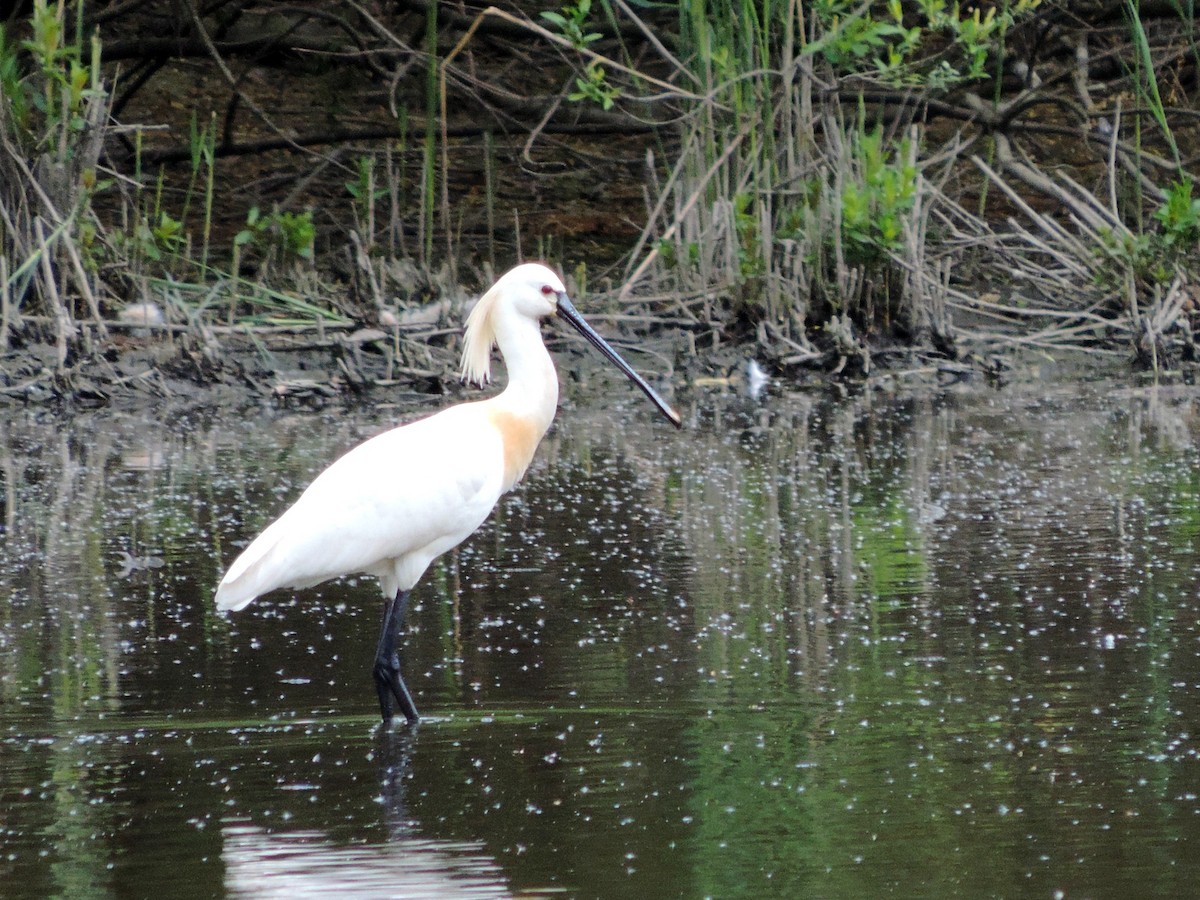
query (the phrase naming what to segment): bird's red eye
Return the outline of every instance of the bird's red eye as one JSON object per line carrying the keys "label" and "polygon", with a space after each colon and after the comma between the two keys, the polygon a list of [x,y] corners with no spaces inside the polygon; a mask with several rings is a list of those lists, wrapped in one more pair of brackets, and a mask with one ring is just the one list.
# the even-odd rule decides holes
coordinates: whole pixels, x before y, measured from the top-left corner
{"label": "bird's red eye", "polygon": [[555,293],[554,288],[549,285],[543,285],[541,288],[541,292],[545,295],[549,295]]}

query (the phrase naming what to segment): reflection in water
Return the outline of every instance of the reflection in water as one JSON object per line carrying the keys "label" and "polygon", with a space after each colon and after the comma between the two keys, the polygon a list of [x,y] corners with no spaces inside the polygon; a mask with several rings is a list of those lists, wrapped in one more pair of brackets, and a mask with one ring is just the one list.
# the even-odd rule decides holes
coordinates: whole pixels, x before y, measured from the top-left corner
{"label": "reflection in water", "polygon": [[254,898],[371,897],[438,898],[457,897],[510,897],[503,885],[503,873],[494,862],[478,853],[478,846],[411,837],[391,843],[353,847],[334,847],[323,834],[292,830],[274,836],[252,825],[231,824],[224,827],[226,878],[225,887],[229,896]]}
{"label": "reflection in water", "polygon": [[250,823],[230,821],[222,824],[225,887],[228,896],[254,898],[363,897],[443,898],[450,897],[510,897],[501,867],[484,853],[480,842],[438,840],[421,835],[405,804],[405,791],[417,736],[415,729],[401,734],[389,733],[380,735],[379,762],[380,798],[388,828],[388,839],[377,843],[348,846],[336,844],[323,832],[298,829],[273,832]]}
{"label": "reflection in water", "polygon": [[681,436],[630,410],[573,410],[544,444],[526,483],[459,552],[440,561],[414,595],[406,653],[418,704],[431,715],[418,734],[378,735],[363,663],[373,647],[379,599],[368,578],[271,596],[234,621],[214,615],[211,592],[223,565],[333,457],[388,424],[367,412],[151,420],[106,410],[67,420],[19,409],[0,422],[0,587],[9,601],[0,605],[0,880],[6,897],[138,895],[190,885],[198,896],[315,892],[412,893],[450,880],[457,895],[557,891],[583,896],[1188,895],[1200,870],[1200,774],[1194,724],[1200,717],[1200,464],[1193,392],[1098,386],[928,394],[699,396]]}

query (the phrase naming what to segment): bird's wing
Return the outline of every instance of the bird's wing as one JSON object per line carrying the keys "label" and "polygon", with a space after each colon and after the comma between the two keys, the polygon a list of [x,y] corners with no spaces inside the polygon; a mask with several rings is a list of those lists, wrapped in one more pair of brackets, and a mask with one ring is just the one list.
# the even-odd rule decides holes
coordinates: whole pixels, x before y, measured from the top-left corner
{"label": "bird's wing", "polygon": [[466,538],[482,523],[500,496],[503,479],[503,450],[499,435],[475,409],[476,404],[465,404],[376,436],[348,452],[318,476],[289,510],[273,523],[236,559],[216,591],[220,609],[240,609],[259,595],[279,587],[304,587],[347,573],[393,571],[402,559],[414,554],[414,583],[432,557]]}

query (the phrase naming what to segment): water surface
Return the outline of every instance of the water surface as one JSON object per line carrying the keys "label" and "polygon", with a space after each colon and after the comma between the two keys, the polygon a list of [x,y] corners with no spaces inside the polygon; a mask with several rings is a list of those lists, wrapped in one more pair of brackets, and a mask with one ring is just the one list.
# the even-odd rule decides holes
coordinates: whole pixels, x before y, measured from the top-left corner
{"label": "water surface", "polygon": [[0,879],[4,896],[450,896],[1185,896],[1200,877],[1200,701],[1200,489],[1195,390],[1096,384],[940,391],[876,387],[855,396],[702,394],[684,400],[688,426],[676,434],[631,392],[610,408],[568,403],[521,486],[471,540],[433,566],[415,592],[403,664],[425,722],[380,735],[369,667],[381,605],[369,578],[273,594],[230,618],[216,615],[210,597],[224,566],[331,458],[410,410],[249,411],[236,415],[10,410],[1,424],[0,643]]}

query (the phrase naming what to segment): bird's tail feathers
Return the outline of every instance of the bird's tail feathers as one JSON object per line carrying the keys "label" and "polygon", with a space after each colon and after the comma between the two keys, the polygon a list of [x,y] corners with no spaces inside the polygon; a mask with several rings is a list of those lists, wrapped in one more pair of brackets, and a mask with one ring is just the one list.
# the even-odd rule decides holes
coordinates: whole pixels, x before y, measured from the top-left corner
{"label": "bird's tail feathers", "polygon": [[273,582],[271,568],[266,565],[276,544],[274,523],[248,546],[231,565],[218,586],[215,597],[217,609],[221,611],[236,611],[244,608],[260,595],[282,585]]}
{"label": "bird's tail feathers", "polygon": [[219,611],[238,611],[249,605],[259,595],[255,594],[249,594],[244,590],[238,590],[238,585],[222,582],[219,586],[215,596],[216,606]]}

